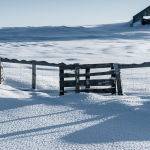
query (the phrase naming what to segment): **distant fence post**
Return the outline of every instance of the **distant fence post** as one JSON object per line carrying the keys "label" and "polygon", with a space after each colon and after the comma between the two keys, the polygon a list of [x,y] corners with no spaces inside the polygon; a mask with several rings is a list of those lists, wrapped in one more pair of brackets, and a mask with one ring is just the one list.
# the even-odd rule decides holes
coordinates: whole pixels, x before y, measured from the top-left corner
{"label": "distant fence post", "polygon": [[59,83],[60,91],[59,95],[61,96],[64,95],[64,65],[66,64],[62,63],[59,65]]}
{"label": "distant fence post", "polygon": [[86,68],[86,76],[85,74],[86,82],[86,89],[88,90],[90,87],[90,68]]}
{"label": "distant fence post", "polygon": [[36,89],[36,64],[33,60],[32,65],[32,89]]}
{"label": "distant fence post", "polygon": [[[116,75],[114,65],[113,63],[111,66],[111,72],[112,70],[111,77],[112,78],[116,79]],[[112,82],[112,85],[111,85],[113,89],[112,90],[112,94],[116,94],[116,81]]]}
{"label": "distant fence post", "polygon": [[80,82],[79,84],[80,80],[80,76],[79,78],[80,71],[79,68],[80,70],[79,65],[77,65],[77,67],[75,69],[75,78],[76,86],[75,84],[76,88],[75,90],[77,94],[78,93],[80,92]]}
{"label": "distant fence post", "polygon": [[114,64],[115,73],[116,75],[117,85],[118,95],[123,95],[122,86],[120,73],[120,69],[118,64]]}

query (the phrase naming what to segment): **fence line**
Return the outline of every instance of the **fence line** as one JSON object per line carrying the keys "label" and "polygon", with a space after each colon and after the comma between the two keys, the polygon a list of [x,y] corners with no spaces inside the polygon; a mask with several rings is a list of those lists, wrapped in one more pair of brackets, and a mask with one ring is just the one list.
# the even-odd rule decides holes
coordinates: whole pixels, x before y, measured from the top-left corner
{"label": "fence line", "polygon": [[[46,61],[42,61],[30,60],[31,61],[24,60],[12,59],[4,58],[0,58],[0,62],[14,63],[27,64],[33,64],[33,63],[37,65],[47,66],[58,67],[61,65],[63,65],[65,69],[73,69],[77,66],[79,65],[79,64],[71,64],[67,65],[64,63],[50,63]],[[118,63],[118,65],[120,69],[135,68],[146,67],[150,67],[150,62],[143,62],[145,63],[137,64],[122,64]],[[81,64],[80,63],[80,69],[85,69],[89,67],[92,68],[102,68],[111,67],[112,64],[115,64],[113,63],[103,63],[98,64]]]}
{"label": "fence line", "polygon": [[40,61],[30,60],[32,61],[22,60],[12,59],[4,58],[0,58],[0,85],[2,82],[2,62],[11,63],[30,65],[32,66],[32,89],[36,89],[36,79],[37,73],[36,68],[37,64],[39,66],[46,66],[55,67],[59,67],[59,64],[53,63],[49,63],[45,61]]}
{"label": "fence line", "polygon": [[[45,61],[40,61],[30,60],[32,61],[22,60],[4,58],[0,58],[0,85],[2,82],[2,62],[11,63],[31,65],[32,71],[32,82],[31,80],[32,85],[32,89],[36,89],[37,71],[37,66],[43,66],[58,67],[59,69],[59,81],[60,95],[63,95],[65,91],[64,88],[67,87],[75,87],[75,91],[76,93],[83,92],[90,92],[109,93],[116,94],[116,91],[118,95],[122,95],[123,92],[122,87],[120,72],[121,68],[122,69],[139,68],[150,67],[150,62],[146,62],[139,64],[124,64],[116,63],[118,64],[113,63],[93,64],[70,64],[68,65],[64,63],[49,63]],[[104,89],[94,89],[90,88],[93,86],[111,86],[110,88]],[[104,76],[108,76],[108,75],[112,76],[108,79],[91,79],[91,77]],[[95,70],[99,68],[105,69],[109,69],[110,67],[110,70],[104,71],[91,72],[91,68]],[[65,70],[72,70],[75,72],[73,73],[66,73]],[[67,78],[76,78],[73,80],[64,80]],[[81,86],[85,86],[85,89],[80,89]],[[85,72],[83,73],[79,71],[81,70],[85,70]],[[86,78],[83,80],[79,78],[84,78],[82,77]]]}

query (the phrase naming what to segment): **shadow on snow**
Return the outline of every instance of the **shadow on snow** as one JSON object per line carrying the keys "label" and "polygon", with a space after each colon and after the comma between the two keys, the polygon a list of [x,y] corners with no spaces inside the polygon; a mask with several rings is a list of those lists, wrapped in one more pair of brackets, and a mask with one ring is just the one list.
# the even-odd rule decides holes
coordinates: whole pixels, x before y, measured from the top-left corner
{"label": "shadow on snow", "polygon": [[[77,109],[79,110],[83,110],[86,114],[94,116],[89,119],[84,119],[79,121],[71,122],[63,124],[59,124],[41,127],[27,130],[19,131],[14,132],[0,135],[0,138],[7,138],[15,136],[20,136],[24,137],[28,135],[26,134],[36,133],[40,131],[44,131],[49,132],[46,130],[54,129],[76,125],[78,125],[106,118],[106,120],[100,123],[74,132],[64,136],[62,140],[68,143],[88,144],[99,143],[103,143],[123,141],[150,141],[150,130],[149,126],[150,122],[150,113],[149,109],[150,107],[150,103],[146,102],[136,110],[135,107],[129,106],[118,101],[117,102],[117,97],[109,101],[105,101],[97,103],[92,103],[87,101],[89,94],[72,94],[60,97],[58,96],[51,97],[53,96],[45,97],[41,96],[38,92],[30,92],[32,98],[28,99],[24,99],[18,100],[20,99],[6,98],[0,98],[0,111],[21,107],[33,105],[42,104],[56,106],[68,106],[72,108],[71,110],[68,110],[68,112],[73,111]],[[48,115],[54,115],[54,113],[49,114],[39,115],[30,117],[18,118],[18,120],[24,120],[26,119],[42,117]],[[1,122],[0,123],[10,122],[17,121],[17,118],[13,120],[9,120]],[[66,111],[58,112],[58,113],[66,113]],[[114,118],[108,119],[107,118],[111,117],[115,116]],[[140,97],[145,98],[146,97]]]}

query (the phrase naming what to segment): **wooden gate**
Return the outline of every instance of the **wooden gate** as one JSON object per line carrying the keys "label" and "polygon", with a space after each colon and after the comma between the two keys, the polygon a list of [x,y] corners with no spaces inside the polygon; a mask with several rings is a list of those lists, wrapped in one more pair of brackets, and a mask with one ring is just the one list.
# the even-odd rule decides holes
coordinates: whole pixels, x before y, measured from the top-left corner
{"label": "wooden gate", "polygon": [[[120,69],[118,64],[114,64],[110,63],[106,64],[89,64],[81,65],[79,64],[67,65],[63,63],[61,63],[59,67],[60,85],[60,95],[64,95],[65,92],[70,91],[75,91],[76,93],[83,92],[105,93],[108,93],[122,95],[122,90],[120,74]],[[68,70],[72,70],[73,72],[74,73],[69,73],[65,72]],[[96,71],[97,69],[101,70],[105,69],[109,69],[106,71]],[[66,90],[66,88],[70,88],[72,90]],[[96,70],[93,72],[91,72],[91,70]],[[105,77],[100,79],[99,80],[100,77]],[[91,78],[95,77],[94,78],[94,79]]]}

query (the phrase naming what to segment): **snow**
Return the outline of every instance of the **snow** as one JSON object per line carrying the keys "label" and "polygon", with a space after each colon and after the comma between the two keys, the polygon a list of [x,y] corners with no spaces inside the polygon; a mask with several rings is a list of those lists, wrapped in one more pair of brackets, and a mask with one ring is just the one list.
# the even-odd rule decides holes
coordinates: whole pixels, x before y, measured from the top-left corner
{"label": "snow", "polygon": [[[7,63],[3,63],[4,67],[5,82],[0,86],[0,149],[5,150],[24,150],[28,149],[51,150],[78,150],[82,149],[89,150],[101,149],[106,150],[110,150],[150,149],[150,130],[149,126],[150,122],[150,99],[149,101],[150,94],[149,85],[150,81],[149,72],[149,68],[145,70],[145,74],[141,77],[140,70],[128,70],[122,72],[123,83],[125,92],[124,96],[114,96],[89,93],[79,93],[81,94],[69,93],[62,97],[58,96],[58,68],[50,68],[46,70],[42,67],[38,66],[39,75],[37,80],[38,88],[43,90],[29,91],[20,90],[20,88],[26,88],[30,87],[30,71],[30,66],[24,64],[24,68],[18,65],[11,65]],[[80,27],[44,27],[34,28],[30,27],[26,28],[4,28],[0,29],[0,56],[2,57],[31,60],[33,59],[51,62],[64,62],[68,64],[77,63],[101,63],[108,62],[131,63],[139,63],[149,61],[150,55],[149,46],[150,30],[150,26],[137,26],[131,29],[126,22],[121,24],[105,25],[101,25],[94,27],[90,26]],[[132,83],[134,81],[134,90]],[[135,83],[138,82],[138,87]],[[145,90],[145,85],[147,90]]]}

